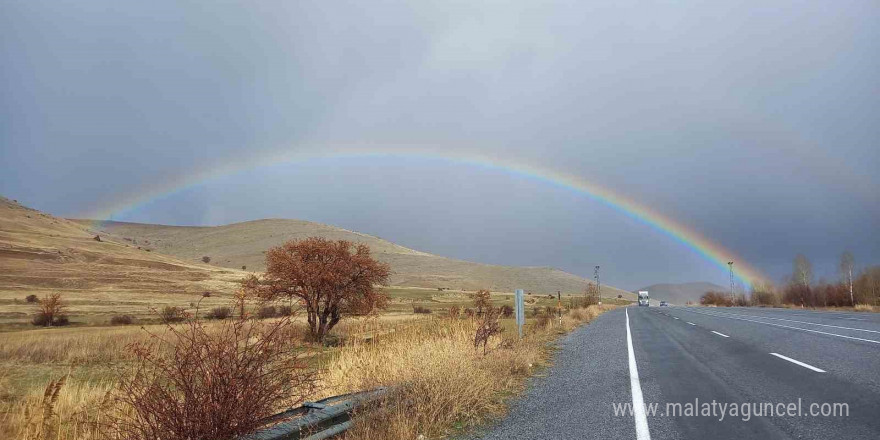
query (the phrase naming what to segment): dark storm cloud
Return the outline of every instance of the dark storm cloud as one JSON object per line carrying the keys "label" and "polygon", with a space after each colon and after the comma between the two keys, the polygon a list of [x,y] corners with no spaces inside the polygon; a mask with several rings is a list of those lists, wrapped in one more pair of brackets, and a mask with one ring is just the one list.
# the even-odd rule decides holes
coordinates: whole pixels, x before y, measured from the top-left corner
{"label": "dark storm cloud", "polygon": [[[20,2],[4,2],[0,16],[0,192],[56,214],[73,215],[176,176],[273,151],[343,143],[416,145],[511,158],[573,173],[613,188],[697,230],[779,277],[795,253],[805,253],[830,275],[837,253],[849,247],[862,263],[878,262],[880,242],[875,235],[880,219],[878,106],[880,99],[880,8],[872,1],[800,2],[563,2],[534,4],[503,2],[269,2],[232,4],[163,2]],[[451,172],[447,163],[417,163],[405,172],[387,172],[371,181],[370,205],[405,210],[399,188],[414,184],[423,194],[411,204],[433,197],[471,214],[467,223],[457,219],[455,240],[437,221],[414,229],[414,216],[345,211],[345,192],[368,178],[347,163],[329,186],[311,186],[305,178],[287,177],[310,192],[263,189],[243,204],[222,197],[261,173],[245,173],[172,197],[137,211],[138,219],[170,223],[219,222],[262,216],[304,216],[277,201],[309,200],[308,216],[449,255],[503,263],[555,265],[587,275],[592,260],[608,258],[623,285],[701,277],[718,281],[724,277],[643,226],[611,221],[611,211],[589,221],[593,236],[565,225],[599,207],[584,199],[570,200],[588,207],[567,209],[541,189],[479,194],[492,201],[535,211],[514,222],[524,244],[511,245],[481,225],[503,223],[504,215],[480,214],[488,200],[472,197],[475,184],[490,188],[507,178],[468,170],[466,184],[418,177],[419,172]],[[588,256],[557,241],[566,234],[580,244],[592,243]],[[531,259],[514,255],[532,246]],[[681,262],[658,270],[659,260]],[[560,234],[548,234],[548,225],[557,225]]]}

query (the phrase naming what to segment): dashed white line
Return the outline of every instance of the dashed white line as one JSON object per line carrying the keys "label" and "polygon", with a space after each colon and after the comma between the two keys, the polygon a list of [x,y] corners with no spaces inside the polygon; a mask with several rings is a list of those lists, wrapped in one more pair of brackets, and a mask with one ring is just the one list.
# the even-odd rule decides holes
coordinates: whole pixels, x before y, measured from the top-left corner
{"label": "dashed white line", "polygon": [[625,310],[626,316],[627,343],[629,371],[630,375],[631,391],[633,403],[633,411],[637,440],[650,440],[650,433],[648,427],[642,391],[640,384],[636,361],[635,359],[629,322],[628,311]]}
{"label": "dashed white line", "polygon": [[804,321],[794,320],[782,318],[777,318],[765,316],[745,315],[733,313],[727,313],[717,312],[720,314],[735,316],[752,318],[761,319],[766,319],[780,321],[784,321],[805,324],[819,326],[842,329],[856,331],[868,332],[872,333],[876,333],[880,334],[880,331],[867,329],[855,328],[833,325],[810,322]]}
{"label": "dashed white line", "polygon": [[711,331],[711,332],[723,337],[728,338],[729,336],[716,331]]}
{"label": "dashed white line", "polygon": [[675,317],[673,317],[674,319],[678,320],[681,318]]}
{"label": "dashed white line", "polygon": [[694,326],[695,326],[695,324],[691,322],[687,322],[686,320],[687,324]]}
{"label": "dashed white line", "polygon": [[782,359],[798,365],[816,372],[822,373],[826,372],[826,371],[805,363],[788,357],[777,353],[769,353],[772,355]]}
{"label": "dashed white line", "polygon": [[878,344],[880,344],[880,340],[874,340],[849,336],[809,329],[766,322],[747,319],[731,316],[724,314],[718,314],[698,312],[691,310],[691,312],[708,316],[713,316],[724,317],[730,319],[745,321],[783,328],[803,331],[813,333],[820,334],[854,340]]}

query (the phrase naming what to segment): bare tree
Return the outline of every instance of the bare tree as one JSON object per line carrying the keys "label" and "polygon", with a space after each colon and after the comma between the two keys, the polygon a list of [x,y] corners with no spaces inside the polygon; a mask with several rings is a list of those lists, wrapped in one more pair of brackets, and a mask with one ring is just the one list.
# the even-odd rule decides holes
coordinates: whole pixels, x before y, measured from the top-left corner
{"label": "bare tree", "polygon": [[853,274],[855,263],[854,257],[852,253],[846,250],[840,257],[839,270],[846,284],[848,284],[851,302],[851,305],[855,305],[853,289],[854,280],[853,278]]}
{"label": "bare tree", "polygon": [[368,246],[343,240],[335,241],[317,237],[312,237],[299,241],[290,241],[267,252],[267,269],[263,279],[249,279],[244,284],[245,289],[264,300],[273,300],[286,297],[291,301],[297,299],[305,309],[311,334],[316,341],[322,341],[325,335],[347,314],[367,314],[378,308],[384,308],[388,298],[376,285],[385,285],[390,274],[390,267],[373,259]]}
{"label": "bare tree", "polygon": [[795,259],[793,265],[793,281],[804,286],[808,287],[812,284],[813,276],[813,271],[811,262],[802,254],[798,254]]}

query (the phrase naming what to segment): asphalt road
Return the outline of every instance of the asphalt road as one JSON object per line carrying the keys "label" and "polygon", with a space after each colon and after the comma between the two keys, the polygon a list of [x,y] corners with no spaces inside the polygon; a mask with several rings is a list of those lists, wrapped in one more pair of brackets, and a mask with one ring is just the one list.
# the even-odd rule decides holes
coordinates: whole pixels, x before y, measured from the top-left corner
{"label": "asphalt road", "polygon": [[[609,312],[564,338],[553,366],[542,376],[532,381],[526,395],[514,402],[508,417],[473,437],[487,439],[803,439],[880,439],[880,314],[824,312],[777,309],[658,307],[630,307]],[[641,411],[628,412],[641,396]]]}

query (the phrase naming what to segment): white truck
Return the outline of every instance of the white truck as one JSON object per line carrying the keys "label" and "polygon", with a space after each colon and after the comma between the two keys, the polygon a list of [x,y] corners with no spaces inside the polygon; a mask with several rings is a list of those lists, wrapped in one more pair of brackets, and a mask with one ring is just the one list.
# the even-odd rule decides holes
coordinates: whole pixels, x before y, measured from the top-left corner
{"label": "white truck", "polygon": [[638,294],[638,305],[641,306],[649,306],[649,295],[648,291],[639,291]]}

